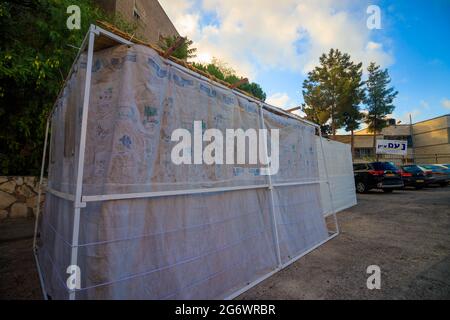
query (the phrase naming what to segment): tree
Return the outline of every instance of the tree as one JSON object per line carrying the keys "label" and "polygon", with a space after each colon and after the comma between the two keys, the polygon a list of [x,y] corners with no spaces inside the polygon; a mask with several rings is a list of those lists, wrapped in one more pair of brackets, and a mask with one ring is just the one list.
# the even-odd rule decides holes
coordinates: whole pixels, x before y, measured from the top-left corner
{"label": "tree", "polygon": [[301,106],[302,111],[306,114],[306,119],[312,122],[316,123],[320,125],[322,135],[327,136],[328,136],[332,133],[331,126],[325,123],[327,123],[330,117],[330,115],[328,111],[324,109],[320,109],[320,107],[316,108],[312,108],[306,105],[307,104],[302,104],[302,108]]}
{"label": "tree", "polygon": [[343,100],[341,104],[342,108],[339,115],[339,122],[344,128],[347,132],[350,131],[351,133],[351,149],[352,157],[355,158],[354,149],[354,131],[358,129],[363,118],[359,104],[364,101],[365,97],[365,89],[361,86],[365,83],[361,81],[362,74],[362,70],[360,70],[351,77],[345,80],[343,86],[344,92],[347,92],[348,94],[342,96]]}
{"label": "tree", "polygon": [[364,117],[360,110],[360,106],[358,105],[352,105],[350,104],[344,108],[342,116],[342,122],[346,131],[350,131],[351,133],[351,151],[353,159],[355,157],[354,150],[354,131],[358,129],[359,129],[361,121]]}
{"label": "tree", "polygon": [[[323,54],[320,58],[320,65],[315,67],[308,75],[307,79],[303,82],[303,93],[305,104],[303,110],[310,118],[312,117],[319,121],[318,124],[324,126],[327,122],[331,120],[331,132],[335,138],[336,130],[345,125],[345,118],[342,113],[352,106],[358,106],[364,96],[363,82],[361,81],[362,73],[362,63],[356,64],[352,62],[350,56],[342,53],[337,49],[331,49],[328,54]],[[355,110],[348,114],[357,115]]]}
{"label": "tree", "polygon": [[29,0],[27,1],[1,1],[0,6],[0,70],[0,165],[2,174],[11,175],[36,175],[39,171],[43,145],[46,118],[68,73],[74,59],[90,24],[98,20],[105,20],[128,32],[133,32],[133,27],[120,20],[120,17],[113,18],[108,16],[88,0],[75,1],[82,11],[80,30],[69,30],[65,24],[69,16],[66,12],[68,6],[75,3],[71,0]]}
{"label": "tree", "polygon": [[[228,64],[216,58],[213,58],[212,62],[208,64],[196,63],[191,63],[194,67],[211,75],[218,79],[231,84],[235,84],[242,79],[236,74],[235,70],[229,67]],[[240,85],[238,88],[246,92],[263,101],[266,99],[266,94],[263,90],[259,84],[253,82]]]}
{"label": "tree", "polygon": [[398,93],[393,87],[389,87],[391,80],[387,69],[382,70],[379,65],[372,62],[367,69],[368,73],[368,79],[366,82],[367,92],[367,96],[364,101],[367,106],[367,113],[365,117],[365,121],[368,126],[369,132],[373,132],[373,147],[375,153],[376,147],[376,136],[383,128],[387,126],[387,115],[392,113],[395,108],[393,102]]}
{"label": "tree", "polygon": [[242,84],[239,88],[244,91],[249,93],[255,97],[263,101],[267,100],[266,99],[266,94],[263,90],[259,84],[252,82],[250,83]]}
{"label": "tree", "polygon": [[[173,51],[172,56],[182,60],[186,60],[191,58],[195,58],[196,56],[197,49],[192,47],[193,43],[193,41],[187,38],[186,38],[183,44]],[[167,37],[161,36],[160,35],[158,44],[161,49],[165,51],[172,47],[178,40],[178,36],[169,36]]]}

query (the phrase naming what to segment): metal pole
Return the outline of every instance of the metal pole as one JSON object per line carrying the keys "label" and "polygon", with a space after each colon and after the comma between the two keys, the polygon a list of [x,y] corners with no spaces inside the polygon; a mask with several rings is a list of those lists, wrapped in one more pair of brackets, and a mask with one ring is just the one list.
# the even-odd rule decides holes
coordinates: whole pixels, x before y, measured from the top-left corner
{"label": "metal pole", "polygon": [[412,148],[411,147],[412,153],[412,159],[413,163],[416,163],[415,155],[415,151],[414,136],[412,122],[412,116],[413,115],[409,114],[410,126],[410,132]]}
{"label": "metal pole", "polygon": [[68,80],[72,74],[72,73],[77,62],[81,54],[84,50],[87,44],[88,38],[88,34],[86,34],[86,35],[82,42],[81,46],[78,51],[73,63],[65,80],[54,104],[51,111],[48,116],[50,118],[52,115],[62,94]]}
{"label": "metal pole", "polygon": [[319,137],[322,151],[323,161],[325,171],[326,179],[329,191],[331,208],[333,217],[334,217],[336,233],[339,234],[339,227],[335,210],[334,206],[332,193],[330,181],[328,171],[325,154],[323,146],[323,142],[322,133],[320,129],[319,130]]}
{"label": "metal pole", "polygon": [[39,216],[40,212],[40,205],[42,185],[43,180],[46,156],[47,145],[49,130],[50,123],[50,119],[47,119],[46,125],[45,136],[44,146],[42,158],[42,162],[40,176],[37,201],[36,210],[35,225],[34,230],[33,249],[35,252],[37,248],[36,245],[37,233]]}
{"label": "metal pole", "polygon": [[[85,207],[85,203],[82,202],[82,189],[83,179],[84,161],[86,142],[88,113],[91,84],[92,68],[93,56],[95,37],[95,26],[91,25],[89,32],[89,40],[87,58],[86,80],[85,83],[83,104],[82,115],[81,130],[80,145],[78,155],[77,177],[76,184],[76,188],[74,206],[74,214],[72,238],[71,261],[71,266],[77,266],[78,260],[78,246],[80,222],[80,212],[82,207]],[[76,300],[76,290],[71,290],[69,297],[70,300]]]}
{"label": "metal pole", "polygon": [[[269,186],[268,188],[270,196],[270,208],[274,230],[276,250],[277,259],[278,263],[278,268],[282,267],[281,253],[279,239],[278,229],[278,225],[275,213],[275,208],[273,192],[273,187],[271,175],[271,172],[268,172],[268,180]],[[264,131],[266,129],[264,121],[263,108],[261,104],[259,104],[260,116],[261,127]],[[267,142],[263,143],[266,160],[267,165],[269,165],[269,160],[267,146]],[[268,139],[268,134],[267,137]]]}

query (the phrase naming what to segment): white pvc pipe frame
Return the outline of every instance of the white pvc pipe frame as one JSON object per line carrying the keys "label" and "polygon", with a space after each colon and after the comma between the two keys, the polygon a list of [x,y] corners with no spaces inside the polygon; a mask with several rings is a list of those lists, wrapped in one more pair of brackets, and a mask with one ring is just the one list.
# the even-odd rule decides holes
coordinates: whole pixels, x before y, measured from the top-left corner
{"label": "white pvc pipe frame", "polygon": [[[101,34],[122,44],[131,46],[133,43],[119,36],[97,26],[91,25],[67,78],[71,76],[76,62],[87,45],[87,64],[82,116],[80,146],[78,156],[76,187],[75,194],[64,193],[47,187],[46,192],[74,203],[74,215],[71,256],[71,265],[77,265],[78,255],[78,242],[80,223],[80,210],[85,207],[87,202],[93,202],[113,200],[162,197],[182,195],[202,194],[209,193],[268,188],[270,192],[271,209],[276,241],[278,266],[271,272],[261,277],[225,298],[225,300],[233,299],[299,259],[335,237],[339,234],[339,227],[334,206],[331,188],[323,145],[323,141],[320,126],[245,95],[236,90],[231,90],[235,94],[258,104],[260,108],[260,119],[264,128],[263,108],[271,109],[312,126],[318,129],[320,141],[324,162],[326,181],[308,181],[281,183],[273,183],[270,175],[268,175],[268,183],[259,185],[184,190],[105,195],[83,196],[82,191],[85,149],[86,143],[87,126],[94,48],[95,36]],[[333,216],[335,223],[335,231],[328,238],[283,264],[281,260],[276,218],[274,213],[273,188],[277,187],[326,183],[328,186],[331,205],[331,212],[324,217]],[[44,298],[48,298],[37,254],[38,252],[37,242],[38,224],[40,212],[40,202],[49,134],[49,129],[52,115],[57,103],[54,107],[47,120],[38,194],[38,200],[34,233],[33,248],[34,253]],[[165,63],[202,80],[212,83],[211,80],[167,59]],[[69,296],[70,300],[76,300],[76,290],[71,290]],[[214,81],[214,85],[230,90],[230,89]],[[64,88],[62,88],[57,100],[60,98]],[[267,158],[269,153],[265,149]]]}

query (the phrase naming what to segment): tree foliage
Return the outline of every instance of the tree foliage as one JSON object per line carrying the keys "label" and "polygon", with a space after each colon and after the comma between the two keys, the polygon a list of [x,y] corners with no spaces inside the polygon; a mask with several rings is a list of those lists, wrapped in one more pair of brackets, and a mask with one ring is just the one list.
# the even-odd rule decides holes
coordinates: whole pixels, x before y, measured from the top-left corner
{"label": "tree foliage", "polygon": [[383,128],[387,126],[386,116],[392,113],[395,108],[393,102],[398,93],[394,87],[389,87],[391,80],[387,69],[383,70],[373,62],[368,67],[368,79],[366,82],[367,92],[367,96],[365,99],[365,103],[367,106],[367,114],[365,118],[365,121],[368,126],[369,131],[375,133],[380,132]]}
{"label": "tree foliage", "polygon": [[[75,57],[90,24],[99,19],[107,21],[128,32],[133,32],[134,27],[122,21],[119,17],[113,18],[108,16],[88,0],[80,0],[75,3],[71,0],[30,0],[26,1],[4,1],[0,3],[0,39],[1,43],[0,50],[0,163],[2,175],[34,175],[39,172],[44,136],[44,129],[47,116],[68,73]],[[81,10],[81,30],[69,30],[65,24],[69,16],[66,12],[68,5],[77,4]]]}
{"label": "tree foliage", "polygon": [[[211,63],[207,64],[197,63],[193,63],[194,67],[211,75],[218,79],[226,82],[230,84],[235,84],[242,79],[238,76],[237,77],[235,70],[231,68],[225,63],[221,61],[216,58],[214,58]],[[266,97],[266,94],[263,90],[259,84],[253,82],[240,85],[238,88],[244,91],[249,93],[260,100],[265,101]]]}
{"label": "tree foliage", "polygon": [[314,108],[303,103],[301,107],[301,109],[306,115],[306,119],[320,125],[321,129],[322,135],[327,136],[331,134],[332,130],[331,126],[326,123],[329,121],[330,115],[328,111],[326,109]]}
{"label": "tree foliage", "polygon": [[320,65],[315,67],[308,75],[303,84],[303,94],[305,102],[303,110],[306,114],[308,119],[314,121],[323,127],[322,131],[328,131],[327,123],[331,120],[331,133],[334,135],[337,129],[344,127],[356,127],[357,123],[360,119],[358,106],[362,101],[364,97],[364,91],[362,77],[362,63],[355,64],[347,53],[342,53],[336,49],[331,49],[328,54],[323,54],[320,58]]}
{"label": "tree foliage", "polygon": [[[182,60],[186,60],[190,58],[195,58],[196,56],[197,48],[192,47],[193,43],[193,41],[187,38],[186,39],[183,44],[173,51],[172,56]],[[161,49],[165,51],[172,47],[178,40],[178,36],[171,36],[163,37],[165,36],[160,36],[158,44]]]}

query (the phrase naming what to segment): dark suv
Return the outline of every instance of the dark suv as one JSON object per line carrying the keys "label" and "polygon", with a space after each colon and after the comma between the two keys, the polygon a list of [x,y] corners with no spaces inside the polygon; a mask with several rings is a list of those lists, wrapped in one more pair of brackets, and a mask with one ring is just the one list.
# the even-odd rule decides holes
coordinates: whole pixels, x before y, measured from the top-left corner
{"label": "dark suv", "polygon": [[373,189],[380,189],[387,193],[391,192],[395,189],[400,189],[404,187],[401,175],[401,171],[391,162],[373,162],[369,163],[363,163],[353,164],[356,189],[357,193],[363,193]]}

